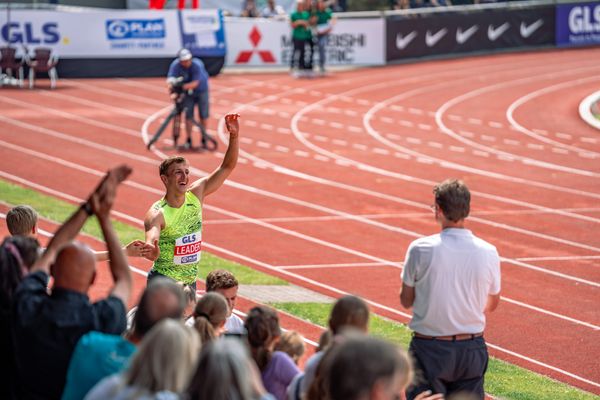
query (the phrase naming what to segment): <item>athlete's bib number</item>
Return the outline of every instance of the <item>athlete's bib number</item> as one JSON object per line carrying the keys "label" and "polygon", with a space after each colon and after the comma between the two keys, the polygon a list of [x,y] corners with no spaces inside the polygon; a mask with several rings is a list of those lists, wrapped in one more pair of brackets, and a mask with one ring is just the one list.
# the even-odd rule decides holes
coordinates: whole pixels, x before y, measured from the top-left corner
{"label": "athlete's bib number", "polygon": [[201,231],[186,235],[176,239],[173,262],[178,265],[182,265],[186,264],[195,263],[200,260],[201,250]]}

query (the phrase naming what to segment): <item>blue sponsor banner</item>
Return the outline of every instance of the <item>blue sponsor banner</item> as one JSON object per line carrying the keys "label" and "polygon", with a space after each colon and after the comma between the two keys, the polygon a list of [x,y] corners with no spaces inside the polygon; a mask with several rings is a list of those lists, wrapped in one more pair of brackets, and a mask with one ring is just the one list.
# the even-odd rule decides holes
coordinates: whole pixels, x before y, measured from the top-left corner
{"label": "blue sponsor banner", "polygon": [[194,56],[203,57],[224,57],[226,53],[226,45],[224,28],[222,10],[184,10],[179,12],[180,31],[182,43],[182,46],[190,50]]}
{"label": "blue sponsor banner", "polygon": [[560,47],[571,46],[579,46],[600,44],[600,2],[561,4],[557,5],[556,14],[556,45]]}
{"label": "blue sponsor banner", "polygon": [[109,40],[138,39],[160,39],[165,38],[166,34],[165,20],[161,18],[159,19],[112,19],[106,20],[106,35]]}

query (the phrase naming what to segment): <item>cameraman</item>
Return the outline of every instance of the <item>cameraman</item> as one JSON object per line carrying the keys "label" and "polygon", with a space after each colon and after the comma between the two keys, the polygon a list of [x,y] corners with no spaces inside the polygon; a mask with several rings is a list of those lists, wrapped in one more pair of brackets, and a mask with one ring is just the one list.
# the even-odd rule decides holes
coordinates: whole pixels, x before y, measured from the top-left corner
{"label": "cameraman", "polygon": [[[192,148],[192,122],[194,115],[194,105],[198,103],[198,108],[202,133],[202,141],[204,145],[204,137],[206,126],[206,121],[209,115],[208,74],[201,60],[192,56],[191,52],[187,49],[182,49],[179,53],[177,59],[173,60],[169,68],[167,81],[171,95],[175,100],[177,95],[176,80],[181,77],[183,84],[182,88],[183,94],[183,105],[186,111],[186,121],[185,125],[187,137],[186,144],[186,148]],[[174,138],[175,142],[174,144],[177,148],[177,138]]]}

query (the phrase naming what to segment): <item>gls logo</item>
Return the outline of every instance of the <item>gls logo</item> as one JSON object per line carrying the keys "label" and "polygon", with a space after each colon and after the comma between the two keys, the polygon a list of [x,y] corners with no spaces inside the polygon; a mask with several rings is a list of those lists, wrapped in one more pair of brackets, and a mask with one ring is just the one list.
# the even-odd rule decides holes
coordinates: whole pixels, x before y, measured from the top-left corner
{"label": "gls logo", "polygon": [[186,236],[182,237],[182,243],[186,244],[190,243],[194,243],[196,240],[196,235],[194,234],[193,234]]}
{"label": "gls logo", "polygon": [[9,22],[11,23],[4,24],[1,29],[1,35],[4,41],[9,43],[30,44],[54,44],[58,43],[60,39],[60,35],[58,31],[58,23],[54,22],[45,23],[40,27],[30,22]]}
{"label": "gls logo", "polygon": [[166,37],[166,31],[164,19],[137,19],[135,20],[106,20],[106,32],[108,40],[133,39],[158,39]]}

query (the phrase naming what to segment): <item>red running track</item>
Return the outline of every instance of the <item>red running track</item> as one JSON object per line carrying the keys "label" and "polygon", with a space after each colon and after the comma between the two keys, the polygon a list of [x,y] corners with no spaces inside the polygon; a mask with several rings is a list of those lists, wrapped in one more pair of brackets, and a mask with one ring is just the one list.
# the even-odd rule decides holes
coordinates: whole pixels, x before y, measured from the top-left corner
{"label": "red running track", "polygon": [[[584,124],[577,116],[578,102],[600,84],[600,49],[585,49],[501,55],[350,71],[315,80],[295,80],[279,74],[223,75],[211,81],[212,130],[224,141],[223,124],[215,119],[232,110],[242,115],[240,164],[226,186],[209,198],[205,206],[205,249],[331,296],[351,292],[367,298],[375,312],[406,323],[410,314],[399,306],[400,268],[407,246],[414,238],[438,231],[429,210],[432,185],[450,176],[465,180],[473,192],[472,214],[468,226],[478,235],[496,245],[502,257],[503,301],[498,311],[489,316],[486,338],[494,355],[600,395],[600,312],[600,240],[596,233],[600,220],[600,133]],[[134,167],[134,175],[119,192],[116,217],[139,226],[147,207],[163,193],[156,167],[163,156],[174,153],[165,137],[152,152],[145,150],[146,131],[154,132],[168,107],[162,79],[115,79],[107,80],[61,80],[58,90],[5,90],[0,100],[0,177],[59,196],[84,197],[104,170],[121,161]],[[222,154],[186,153],[197,176],[218,166]]]}

